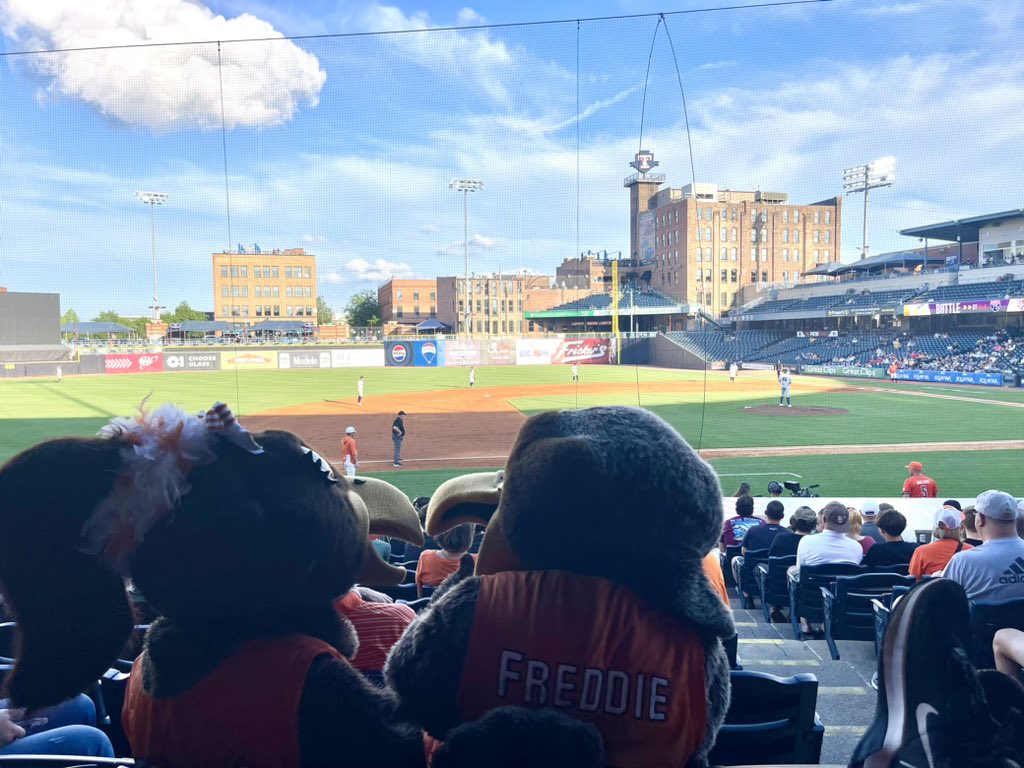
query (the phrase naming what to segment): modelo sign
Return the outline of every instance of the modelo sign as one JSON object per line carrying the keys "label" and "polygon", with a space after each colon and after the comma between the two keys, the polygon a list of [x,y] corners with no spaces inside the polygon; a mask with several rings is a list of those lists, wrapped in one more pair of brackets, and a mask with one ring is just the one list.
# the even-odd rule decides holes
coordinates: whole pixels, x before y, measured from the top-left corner
{"label": "modelo sign", "polygon": [[119,355],[104,355],[104,372],[111,374],[119,374],[138,373],[159,372],[163,371],[163,357],[159,354],[123,354]]}
{"label": "modelo sign", "polygon": [[221,366],[220,354],[216,352],[209,352],[205,353],[164,353],[163,358],[163,366],[165,371],[191,370],[219,370]]}
{"label": "modelo sign", "polygon": [[413,352],[412,345],[407,342],[387,342],[385,345],[385,365],[391,367],[400,367],[411,366],[413,363]]}
{"label": "modelo sign", "polygon": [[552,355],[551,362],[555,364],[607,364],[612,360],[610,339],[604,338],[588,338],[579,340],[568,341],[562,341]]}
{"label": "modelo sign", "polygon": [[[326,367],[330,368],[330,352],[322,354],[318,352],[279,352],[278,367],[284,369],[292,368],[295,369],[308,369]],[[326,354],[326,360],[322,357]]]}

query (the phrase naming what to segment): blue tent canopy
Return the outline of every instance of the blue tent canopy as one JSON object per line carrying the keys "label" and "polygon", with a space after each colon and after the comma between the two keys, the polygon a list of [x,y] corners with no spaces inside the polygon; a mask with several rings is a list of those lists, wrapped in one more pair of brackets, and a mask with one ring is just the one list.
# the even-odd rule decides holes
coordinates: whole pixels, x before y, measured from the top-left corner
{"label": "blue tent canopy", "polygon": [[180,331],[187,332],[195,332],[212,333],[230,330],[230,323],[222,321],[184,321],[180,324]]}
{"label": "blue tent canopy", "polygon": [[414,330],[418,332],[425,331],[451,331],[451,326],[439,321],[435,318],[428,318],[428,319],[415,326]]}
{"label": "blue tent canopy", "polygon": [[70,333],[84,335],[119,333],[134,333],[133,329],[127,327],[119,323],[86,321],[87,322],[77,322],[67,323],[61,326],[61,333]]}
{"label": "blue tent canopy", "polygon": [[284,332],[291,331],[302,332],[305,324],[301,321],[267,320],[253,325],[247,330],[254,331],[261,331]]}

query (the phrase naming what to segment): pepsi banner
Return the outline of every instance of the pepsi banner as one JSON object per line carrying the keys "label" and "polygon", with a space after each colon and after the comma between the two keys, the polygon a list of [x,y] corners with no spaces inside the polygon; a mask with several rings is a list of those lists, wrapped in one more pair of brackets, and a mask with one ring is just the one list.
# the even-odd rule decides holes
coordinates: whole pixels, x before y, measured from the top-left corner
{"label": "pepsi banner", "polygon": [[434,341],[418,341],[413,343],[413,364],[418,367],[437,367],[439,364],[438,344]]}
{"label": "pepsi banner", "polygon": [[901,369],[896,374],[896,379],[905,381],[967,384],[1002,387],[1004,383],[1004,376],[1000,373],[972,373],[925,370]]}
{"label": "pepsi banner", "polygon": [[385,365],[388,367],[408,367],[413,365],[413,343],[401,341],[399,342],[385,342]]}

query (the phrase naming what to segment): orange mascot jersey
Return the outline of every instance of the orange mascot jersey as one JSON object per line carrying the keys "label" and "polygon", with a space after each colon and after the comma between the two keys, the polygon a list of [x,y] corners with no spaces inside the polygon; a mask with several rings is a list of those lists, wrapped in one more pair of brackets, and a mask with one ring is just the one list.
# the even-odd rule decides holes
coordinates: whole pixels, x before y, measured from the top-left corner
{"label": "orange mascot jersey", "polygon": [[298,715],[301,698],[309,668],[316,658],[326,654],[343,660],[339,652],[326,643],[304,634],[272,639],[260,639],[249,642],[191,688],[177,696],[166,698],[153,698],[142,689],[141,658],[133,666],[123,710],[124,727],[135,757],[162,768],[220,766],[246,766],[250,768],[280,768],[299,765]]}
{"label": "orange mascot jersey", "polygon": [[596,726],[603,736],[607,764],[623,768],[684,765],[703,742],[707,720],[703,646],[695,629],[654,609],[629,589],[608,580],[560,571],[505,572],[481,577],[475,617],[458,695],[459,711],[466,722],[500,706],[549,707]]}

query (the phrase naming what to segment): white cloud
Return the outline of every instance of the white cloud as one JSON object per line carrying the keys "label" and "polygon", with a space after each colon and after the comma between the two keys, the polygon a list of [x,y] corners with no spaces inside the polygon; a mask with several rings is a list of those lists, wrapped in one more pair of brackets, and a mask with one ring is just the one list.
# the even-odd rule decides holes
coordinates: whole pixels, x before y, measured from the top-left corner
{"label": "white cloud", "polygon": [[344,283],[345,279],[343,275],[336,271],[330,271],[332,272],[320,273],[319,276],[320,281],[329,284],[335,285]]}
{"label": "white cloud", "polygon": [[326,238],[322,235],[306,234],[301,235],[301,241],[306,244],[313,245],[322,244],[326,242]]}
{"label": "white cloud", "polygon": [[488,250],[499,248],[502,246],[497,239],[478,234],[474,234],[469,241],[471,247],[477,247]]}
{"label": "white cloud", "polygon": [[352,279],[361,282],[371,282],[378,283],[393,278],[410,277],[413,269],[408,264],[391,262],[381,259],[370,261],[360,258],[350,260],[344,265],[344,269],[351,274]]}
{"label": "white cloud", "polygon": [[291,119],[302,103],[315,107],[326,76],[315,56],[286,40],[268,23],[246,13],[229,20],[189,0],[0,0],[3,34],[22,50],[84,48],[260,38],[277,38],[264,43],[221,44],[219,60],[217,43],[159,47],[97,50],[64,55],[35,55],[20,60],[51,81],[37,99],[44,104],[56,94],[86,102],[107,116],[132,125],[142,125],[161,132],[197,127],[207,130],[220,129],[222,118],[220,81],[222,77],[225,127],[278,125]]}
{"label": "white cloud", "polygon": [[420,230],[422,234],[429,235],[437,234],[439,231],[439,227],[433,224],[429,224],[424,226]]}

